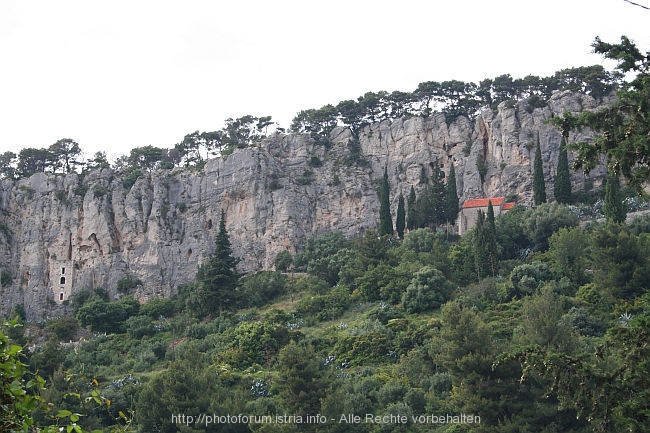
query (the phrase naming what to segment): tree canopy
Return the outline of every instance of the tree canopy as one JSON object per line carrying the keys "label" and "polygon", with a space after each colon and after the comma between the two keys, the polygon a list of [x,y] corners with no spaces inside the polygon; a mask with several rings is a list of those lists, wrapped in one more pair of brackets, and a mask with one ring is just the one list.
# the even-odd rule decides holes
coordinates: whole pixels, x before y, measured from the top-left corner
{"label": "tree canopy", "polygon": [[615,174],[622,174],[631,185],[640,189],[650,178],[650,148],[648,144],[650,135],[650,122],[648,122],[650,106],[650,51],[644,55],[628,37],[622,35],[620,43],[615,44],[607,43],[597,37],[592,45],[595,52],[617,62],[613,76],[620,79],[624,77],[634,77],[628,80],[622,80],[617,94],[617,102],[598,111],[586,111],[578,115],[566,112],[560,117],[553,119],[553,123],[560,128],[580,131],[589,128],[598,134],[593,140],[570,143],[570,148],[576,152],[577,156],[574,167],[588,173],[600,162],[600,157],[605,156],[610,170]]}

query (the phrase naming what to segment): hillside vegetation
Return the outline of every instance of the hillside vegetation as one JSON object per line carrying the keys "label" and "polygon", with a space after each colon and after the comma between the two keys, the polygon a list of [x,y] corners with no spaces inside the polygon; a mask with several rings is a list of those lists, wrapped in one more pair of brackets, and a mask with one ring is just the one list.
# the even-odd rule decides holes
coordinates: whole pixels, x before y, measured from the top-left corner
{"label": "hillside vegetation", "polygon": [[[145,432],[208,431],[454,431],[602,431],[643,431],[647,426],[647,362],[648,304],[647,283],[650,279],[650,222],[646,217],[629,224],[592,224],[583,230],[568,206],[545,204],[535,209],[516,208],[493,221],[492,244],[484,250],[477,248],[477,228],[460,238],[424,228],[408,232],[402,241],[373,233],[351,241],[334,232],[310,240],[297,257],[279,256],[277,266],[292,272],[267,271],[229,280],[233,285],[227,303],[211,310],[195,308],[209,303],[212,295],[204,291],[210,278],[222,278],[233,265],[219,250],[197,275],[197,281],[174,299],[155,299],[141,306],[127,294],[118,302],[107,302],[101,289],[79,294],[72,300],[77,316],[53,319],[37,334],[32,327],[10,329],[13,340],[24,343],[33,335],[47,335],[28,355],[27,364],[50,384],[41,394],[47,401],[83,416],[84,426],[106,429],[124,414],[130,428]],[[290,425],[241,423],[186,426],[171,420],[177,413],[197,418],[200,414],[295,415]],[[338,423],[342,414],[406,415],[408,424]],[[480,423],[414,424],[411,417],[443,414],[480,417]],[[94,392],[111,401],[109,408],[86,408],[70,395],[92,396]],[[34,416],[40,425],[52,423],[57,412],[37,411]],[[301,417],[323,414],[328,422],[296,425]],[[74,344],[63,344],[80,335],[86,335]]]}

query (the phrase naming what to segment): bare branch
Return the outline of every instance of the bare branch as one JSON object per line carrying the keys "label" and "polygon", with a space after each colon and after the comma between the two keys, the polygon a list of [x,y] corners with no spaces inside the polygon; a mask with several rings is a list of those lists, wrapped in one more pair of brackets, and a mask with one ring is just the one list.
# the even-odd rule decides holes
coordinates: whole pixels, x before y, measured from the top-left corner
{"label": "bare branch", "polygon": [[644,9],[649,10],[650,10],[650,7],[645,6],[634,2],[629,0],[623,0],[633,5],[638,6]]}

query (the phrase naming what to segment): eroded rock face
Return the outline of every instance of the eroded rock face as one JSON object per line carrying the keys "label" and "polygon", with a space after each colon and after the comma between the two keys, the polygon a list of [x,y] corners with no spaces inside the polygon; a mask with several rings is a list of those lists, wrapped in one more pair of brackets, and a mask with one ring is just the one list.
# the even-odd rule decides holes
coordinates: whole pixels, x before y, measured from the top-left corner
{"label": "eroded rock face", "polygon": [[[437,160],[446,174],[454,163],[461,202],[472,197],[518,195],[520,203],[532,203],[532,161],[538,136],[541,145],[548,194],[551,198],[561,136],[546,120],[567,110],[575,112],[596,108],[597,103],[587,96],[565,92],[554,95],[545,108],[528,109],[526,101],[501,104],[496,112],[486,110],[473,120],[461,117],[447,124],[443,114],[377,123],[361,131],[356,149],[350,131],[339,127],[331,133],[331,146],[317,145],[306,135],[273,135],[254,147],[238,150],[228,157],[209,160],[202,172],[187,170],[158,170],[141,177],[130,189],[124,189],[120,175],[108,169],[92,172],[85,176],[40,174],[16,182],[2,181],[0,189],[0,268],[11,275],[13,283],[0,289],[0,314],[8,314],[18,303],[23,305],[30,321],[62,313],[69,307],[59,301],[56,287],[60,263],[73,262],[72,293],[101,285],[117,298],[117,281],[123,278],[140,279],[144,284],[134,293],[141,299],[176,294],[179,286],[193,281],[198,265],[212,253],[221,210],[226,212],[227,226],[235,254],[242,258],[241,271],[248,272],[272,268],[276,254],[286,248],[293,254],[308,238],[336,229],[351,238],[378,226],[378,182],[387,166],[391,185],[392,212],[396,214],[398,194],[407,195],[412,184],[418,193],[423,188],[422,176],[428,176]],[[586,184],[602,179],[603,170],[595,170],[589,179],[576,172],[572,177],[574,190],[582,190]],[[478,157],[484,158],[486,170],[482,178],[476,165]]]}

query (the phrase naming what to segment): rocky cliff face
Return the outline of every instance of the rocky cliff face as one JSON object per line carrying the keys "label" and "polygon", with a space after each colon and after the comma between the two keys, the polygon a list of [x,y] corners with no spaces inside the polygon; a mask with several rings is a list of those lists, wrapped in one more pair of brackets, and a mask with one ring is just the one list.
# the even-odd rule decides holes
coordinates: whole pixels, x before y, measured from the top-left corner
{"label": "rocky cliff face", "polygon": [[[348,130],[340,128],[332,132],[330,148],[316,144],[307,136],[276,134],[254,147],[238,150],[228,157],[210,160],[201,172],[179,169],[154,171],[140,178],[130,189],[123,188],[121,176],[108,169],[90,173],[86,176],[39,174],[17,182],[3,181],[0,187],[0,269],[12,276],[12,283],[0,289],[0,314],[8,314],[15,306],[22,303],[30,320],[60,314],[68,308],[59,296],[69,298],[58,285],[63,276],[72,292],[101,286],[117,297],[117,282],[123,278],[140,279],[144,285],[135,290],[139,299],[176,294],[178,286],[193,281],[198,265],[212,253],[221,209],[226,212],[227,226],[236,256],[242,257],[241,269],[246,272],[271,268],[277,252],[286,249],[293,253],[309,237],[337,229],[352,238],[378,226],[378,181],[387,165],[391,183],[392,211],[396,212],[398,194],[407,195],[412,184],[419,192],[422,173],[428,174],[437,160],[446,172],[455,163],[460,201],[474,197],[518,194],[519,201],[530,205],[532,193],[532,160],[538,135],[541,143],[548,194],[551,198],[561,135],[545,121],[567,110],[576,112],[597,107],[596,102],[587,96],[565,92],[554,95],[546,107],[530,109],[525,101],[501,104],[497,111],[486,110],[474,120],[461,117],[448,124],[441,113],[428,118],[401,119],[372,125],[362,130],[357,148],[351,148],[352,136]],[[594,171],[590,180],[577,173],[572,178],[574,190],[580,190],[603,177],[602,171]],[[482,181],[476,163],[480,155],[485,161],[487,170]],[[61,274],[67,264],[67,274]]]}

